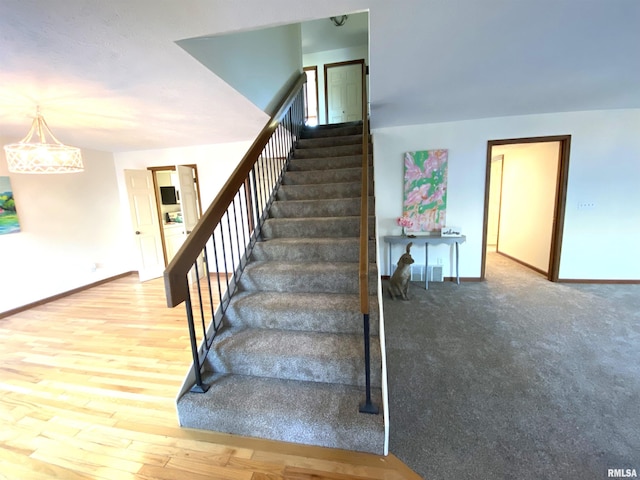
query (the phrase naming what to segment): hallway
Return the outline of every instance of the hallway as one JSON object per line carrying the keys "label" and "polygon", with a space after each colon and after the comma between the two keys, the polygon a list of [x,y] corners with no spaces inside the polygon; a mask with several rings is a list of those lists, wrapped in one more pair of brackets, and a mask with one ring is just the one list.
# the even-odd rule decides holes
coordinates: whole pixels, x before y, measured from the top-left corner
{"label": "hallway", "polygon": [[384,300],[390,396],[390,451],[427,479],[479,479],[606,478],[608,468],[640,468],[640,420],[637,409],[640,398],[640,366],[637,359],[640,342],[640,285],[594,285],[550,283],[542,276],[496,253],[488,254],[486,282],[456,284],[450,282],[431,284],[428,292],[418,283],[411,284],[409,302]]}

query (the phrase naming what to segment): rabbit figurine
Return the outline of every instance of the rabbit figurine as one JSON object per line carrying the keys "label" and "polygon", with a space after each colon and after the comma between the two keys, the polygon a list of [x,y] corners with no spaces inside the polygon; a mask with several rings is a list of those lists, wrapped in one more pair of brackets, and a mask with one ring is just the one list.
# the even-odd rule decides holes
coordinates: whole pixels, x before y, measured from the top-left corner
{"label": "rabbit figurine", "polygon": [[392,299],[395,299],[396,295],[407,301],[408,299],[407,293],[411,275],[410,266],[414,261],[410,253],[410,249],[412,245],[412,241],[406,245],[406,252],[399,259],[397,263],[397,267],[390,279],[389,284],[389,292]]}

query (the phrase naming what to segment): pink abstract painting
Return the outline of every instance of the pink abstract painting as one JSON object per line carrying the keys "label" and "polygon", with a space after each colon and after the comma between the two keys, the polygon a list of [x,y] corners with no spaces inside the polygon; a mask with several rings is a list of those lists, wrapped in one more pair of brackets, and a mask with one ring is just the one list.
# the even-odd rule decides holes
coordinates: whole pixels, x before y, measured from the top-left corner
{"label": "pink abstract painting", "polygon": [[405,173],[404,178],[404,193],[403,216],[410,218],[413,225],[411,231],[430,232],[440,231],[446,224],[448,150],[444,149],[432,150],[406,152],[404,158]]}

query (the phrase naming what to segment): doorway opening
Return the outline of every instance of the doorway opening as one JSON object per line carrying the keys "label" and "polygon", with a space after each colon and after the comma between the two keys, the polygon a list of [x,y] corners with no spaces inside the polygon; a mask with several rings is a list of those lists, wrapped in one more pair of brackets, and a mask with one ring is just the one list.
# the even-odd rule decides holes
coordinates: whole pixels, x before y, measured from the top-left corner
{"label": "doorway opening", "polygon": [[197,170],[196,165],[147,167],[152,172],[155,192],[156,205],[159,220],[161,241],[165,263],[165,267],[169,264],[199,219],[202,211]]}
{"label": "doorway opening", "polygon": [[318,126],[318,94],[317,71],[317,66],[311,66],[309,67],[304,67],[303,69],[307,77],[307,81],[304,87],[305,103],[305,117],[306,125],[311,126]]}
{"label": "doorway opening", "polygon": [[487,152],[481,279],[485,279],[487,250],[491,250],[508,257],[544,275],[552,282],[558,282],[565,210],[571,135],[495,140],[488,141]]}
{"label": "doorway opening", "polygon": [[365,63],[364,59],[326,64],[324,66],[325,100],[325,116],[327,124],[357,121],[362,120],[362,80],[365,74]]}

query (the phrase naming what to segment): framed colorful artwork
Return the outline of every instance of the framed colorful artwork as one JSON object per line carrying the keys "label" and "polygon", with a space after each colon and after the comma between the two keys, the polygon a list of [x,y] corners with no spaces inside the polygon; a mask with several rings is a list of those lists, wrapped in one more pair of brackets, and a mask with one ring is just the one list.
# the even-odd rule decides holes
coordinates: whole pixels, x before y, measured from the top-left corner
{"label": "framed colorful artwork", "polygon": [[0,235],[20,232],[20,228],[14,199],[9,177],[4,176],[0,176]]}
{"label": "framed colorful artwork", "polygon": [[404,191],[403,216],[409,218],[412,226],[407,230],[418,232],[440,232],[446,224],[448,154],[447,149],[439,149],[410,152],[406,152],[404,158]]}

